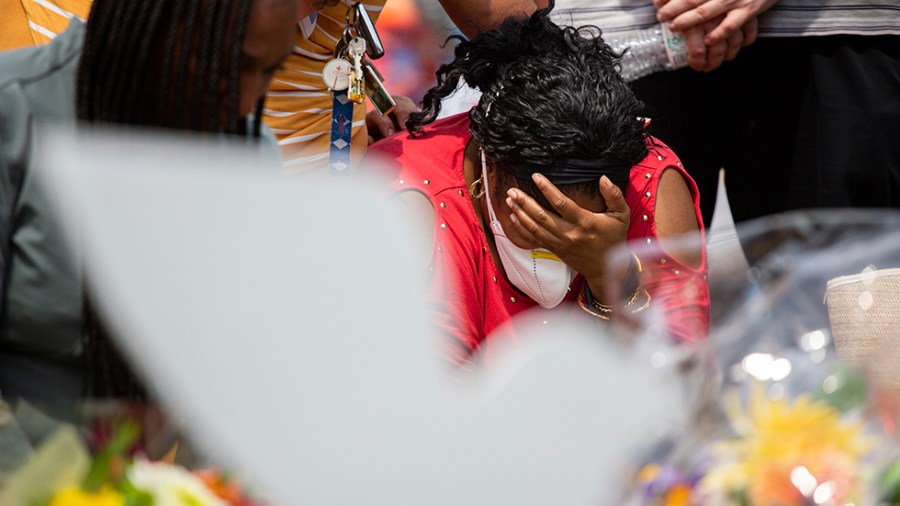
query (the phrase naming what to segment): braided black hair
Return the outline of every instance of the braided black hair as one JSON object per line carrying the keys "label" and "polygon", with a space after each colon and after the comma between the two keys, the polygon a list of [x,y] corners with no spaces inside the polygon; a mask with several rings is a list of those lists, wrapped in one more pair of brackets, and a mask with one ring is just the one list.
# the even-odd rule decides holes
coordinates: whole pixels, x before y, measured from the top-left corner
{"label": "braided black hair", "polygon": [[[406,125],[412,134],[421,133],[421,126],[434,122],[441,109],[441,100],[456,92],[460,78],[483,93],[479,103],[468,112],[471,134],[504,177],[504,168],[518,164],[547,165],[560,158],[597,159],[601,158],[623,160],[629,168],[647,155],[646,135],[642,124],[638,119],[642,106],[620,76],[617,68],[620,57],[602,39],[600,29],[594,26],[561,27],[550,21],[549,14],[555,3],[551,0],[548,7],[537,11],[528,18],[509,18],[497,29],[480,33],[469,41],[458,35],[450,38],[457,40],[454,61],[439,67],[436,85],[425,94],[422,112],[413,114]],[[598,185],[594,182],[559,187],[562,191],[586,192],[591,195],[599,194]],[[542,202],[546,202],[530,180],[517,180],[519,188]]]}
{"label": "braided black hair", "polygon": [[[248,131],[245,118],[239,116],[240,78],[243,43],[252,0],[95,0],[91,10],[79,64],[76,89],[77,116],[81,121],[119,123],[194,131],[246,135]],[[82,312],[86,375],[83,389],[86,396],[144,398],[146,392],[109,338],[109,334],[86,289]],[[260,100],[251,133],[258,138],[262,104]]]}
{"label": "braided black hair", "polygon": [[[90,122],[107,122],[208,132],[248,134],[246,122],[239,114],[240,76],[243,41],[252,0],[94,0],[89,18],[78,70],[76,97],[78,119]],[[254,123],[261,121],[258,113]]]}

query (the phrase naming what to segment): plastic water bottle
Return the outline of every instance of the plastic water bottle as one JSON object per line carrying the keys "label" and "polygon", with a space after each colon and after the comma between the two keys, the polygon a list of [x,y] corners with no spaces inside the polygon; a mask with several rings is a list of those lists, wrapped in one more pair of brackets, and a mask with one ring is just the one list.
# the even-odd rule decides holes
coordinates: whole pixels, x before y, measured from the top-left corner
{"label": "plastic water bottle", "polygon": [[606,41],[617,54],[626,51],[620,63],[622,76],[627,83],[656,72],[678,69],[687,65],[687,47],[683,35],[671,32],[664,24],[658,24],[650,28],[616,34]]}

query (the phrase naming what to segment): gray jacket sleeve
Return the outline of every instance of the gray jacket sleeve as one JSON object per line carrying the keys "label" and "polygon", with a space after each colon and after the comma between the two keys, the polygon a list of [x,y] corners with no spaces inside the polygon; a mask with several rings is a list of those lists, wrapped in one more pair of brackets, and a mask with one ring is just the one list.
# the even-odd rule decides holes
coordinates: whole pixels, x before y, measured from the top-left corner
{"label": "gray jacket sleeve", "polygon": [[74,18],[68,29],[49,44],[0,53],[0,308],[5,306],[7,278],[10,262],[10,243],[14,226],[16,204],[30,161],[33,138],[33,118],[38,117],[53,120],[74,118],[74,74],[84,32],[84,23]]}
{"label": "gray jacket sleeve", "polygon": [[0,307],[2,307],[5,299],[6,276],[10,260],[10,245],[14,224],[15,208],[27,164],[31,129],[31,115],[27,107],[28,102],[21,88],[15,83],[0,88]]}

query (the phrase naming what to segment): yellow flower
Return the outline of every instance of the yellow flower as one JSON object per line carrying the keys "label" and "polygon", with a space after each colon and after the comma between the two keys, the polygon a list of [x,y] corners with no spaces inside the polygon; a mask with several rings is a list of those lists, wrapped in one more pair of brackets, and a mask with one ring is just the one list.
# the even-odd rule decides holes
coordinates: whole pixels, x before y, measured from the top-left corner
{"label": "yellow flower", "polygon": [[812,494],[811,490],[802,491],[791,474],[800,468],[811,477],[812,487],[829,482],[828,486],[836,500],[849,497],[854,491],[861,457],[870,447],[864,436],[861,423],[848,423],[841,419],[841,414],[828,404],[812,400],[809,396],[801,396],[792,403],[771,400],[759,387],[752,391],[748,411],[744,413],[736,396],[731,396],[728,409],[732,425],[737,435],[736,439],[721,443],[714,448],[714,455],[721,464],[713,467],[700,483],[702,489],[708,491],[745,491],[751,505],[781,505],[802,504],[803,494]]}
{"label": "yellow flower", "polygon": [[123,496],[115,490],[105,488],[97,492],[87,492],[75,487],[68,487],[55,493],[48,506],[124,506],[125,502]]}
{"label": "yellow flower", "polygon": [[641,469],[639,473],[637,478],[640,483],[651,483],[657,479],[661,472],[661,466],[654,464],[649,464]]}

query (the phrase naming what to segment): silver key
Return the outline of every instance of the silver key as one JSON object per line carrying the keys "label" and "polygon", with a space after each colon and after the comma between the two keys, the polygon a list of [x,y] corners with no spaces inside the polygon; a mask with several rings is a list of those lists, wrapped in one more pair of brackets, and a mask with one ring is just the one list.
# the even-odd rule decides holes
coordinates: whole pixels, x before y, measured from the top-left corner
{"label": "silver key", "polygon": [[348,53],[351,59],[352,68],[350,75],[350,85],[348,95],[350,99],[359,104],[363,104],[366,98],[365,85],[365,76],[362,65],[363,58],[366,50],[366,40],[360,37],[355,37],[348,42]]}

